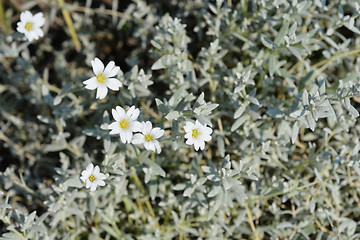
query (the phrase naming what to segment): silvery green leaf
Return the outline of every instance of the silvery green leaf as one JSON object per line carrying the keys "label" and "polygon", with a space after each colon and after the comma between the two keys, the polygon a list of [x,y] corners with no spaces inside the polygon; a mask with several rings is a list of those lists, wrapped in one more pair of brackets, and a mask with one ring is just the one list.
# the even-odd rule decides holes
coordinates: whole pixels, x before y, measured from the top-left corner
{"label": "silvery green leaf", "polygon": [[276,70],[277,59],[276,58],[274,55],[270,55],[269,62],[269,70],[270,76],[273,76]]}
{"label": "silvery green leaf", "polygon": [[10,205],[6,203],[0,203],[0,209],[11,209],[12,208],[11,205]]}
{"label": "silvery green leaf", "polygon": [[303,90],[305,91],[302,93],[302,101],[303,105],[307,106],[308,104],[309,106],[309,96],[307,90]]}
{"label": "silvery green leaf", "polygon": [[309,114],[305,116],[307,123],[310,129],[313,131],[315,130],[316,124],[315,120],[311,114]]}
{"label": "silvery green leaf", "polygon": [[155,162],[154,162],[147,158],[146,158],[142,160],[147,166],[151,167],[151,168],[156,175],[161,175],[159,176],[164,177],[166,176],[166,172],[160,167],[160,165]]}
{"label": "silvery green leaf", "polygon": [[11,232],[6,232],[8,233],[3,233],[1,237],[0,236],[0,240],[21,240],[25,239],[21,237],[15,233]]}
{"label": "silvery green leaf", "polygon": [[240,117],[243,113],[246,108],[247,104],[248,103],[244,103],[235,111],[234,115],[234,119],[236,119]]}
{"label": "silvery green leaf", "polygon": [[176,191],[180,191],[185,189],[186,188],[186,184],[184,183],[178,183],[180,184],[176,184],[172,189]]}
{"label": "silvery green leaf", "polygon": [[183,231],[191,234],[195,236],[198,236],[199,235],[198,231],[194,228],[181,225],[178,227]]}
{"label": "silvery green leaf", "polygon": [[188,197],[190,197],[194,191],[194,188],[190,187],[188,188],[186,188],[183,194],[183,196]]}
{"label": "silvery green leaf", "polygon": [[258,106],[260,105],[259,101],[254,97],[253,97],[249,95],[248,94],[247,98],[250,102]]}
{"label": "silvery green leaf", "polygon": [[261,115],[258,113],[252,110],[248,109],[247,110],[247,114],[250,114],[248,115],[255,119],[261,119]]}
{"label": "silvery green leaf", "polygon": [[290,24],[286,21],[287,22],[283,23],[278,33],[277,33],[274,41],[276,46],[277,46],[281,45],[284,41],[284,37],[288,31],[289,25]]}
{"label": "silvery green leaf", "polygon": [[264,46],[270,49],[273,49],[274,47],[274,42],[270,40],[270,39],[265,36],[262,36],[261,38],[261,42],[262,42]]}
{"label": "silvery green leaf", "polygon": [[157,178],[155,176],[151,176],[150,182],[148,183],[149,189],[149,193],[151,200],[154,200],[157,194],[158,187]]}
{"label": "silvery green leaf", "polygon": [[177,111],[172,111],[170,112],[164,117],[170,121],[172,120],[176,120],[180,117],[180,113]]}
{"label": "silvery green leaf", "polygon": [[76,177],[75,178],[71,178],[67,180],[64,182],[64,186],[69,187],[82,188],[84,186],[82,182],[81,183],[80,178]]}
{"label": "silvery green leaf", "polygon": [[300,60],[302,58],[301,49],[297,47],[289,46],[287,46],[287,49],[296,57]]}
{"label": "silvery green leaf", "polygon": [[278,230],[279,229],[288,228],[294,228],[294,225],[292,223],[288,222],[281,222],[281,223],[277,225]]}
{"label": "silvery green leaf", "polygon": [[232,132],[236,130],[244,123],[248,120],[249,120],[247,116],[243,116],[241,117],[234,122],[231,127],[231,132]]}
{"label": "silvery green leaf", "polygon": [[295,21],[291,27],[289,28],[288,35],[290,36],[296,33],[297,26],[297,22]]}
{"label": "silvery green leaf", "polygon": [[155,99],[155,103],[156,101],[157,106],[161,113],[162,112],[164,114],[168,113],[169,112],[169,108],[160,100],[156,98]]}
{"label": "silvery green leaf", "polygon": [[293,125],[293,127],[291,132],[291,136],[292,144],[295,144],[295,142],[297,138],[299,131],[299,122],[297,121],[295,121]]}
{"label": "silvery green leaf", "polygon": [[222,136],[218,136],[217,139],[217,145],[220,156],[223,157],[225,156],[225,145],[224,140]]}
{"label": "silvery green leaf", "polygon": [[160,50],[162,49],[161,43],[160,45],[156,40],[151,40],[150,43],[156,48]]}
{"label": "silvery green leaf", "polygon": [[166,65],[162,62],[165,60],[165,56],[162,57],[155,62],[154,63],[151,67],[151,70],[158,70],[166,68]]}
{"label": "silvery green leaf", "polygon": [[359,116],[359,112],[352,106],[350,102],[350,98],[345,98],[344,100],[345,106],[350,113],[355,117],[358,117]]}
{"label": "silvery green leaf", "polygon": [[214,216],[216,212],[220,207],[222,204],[222,202],[223,194],[218,194],[214,204],[210,207],[210,209],[208,213],[207,220],[209,220]]}

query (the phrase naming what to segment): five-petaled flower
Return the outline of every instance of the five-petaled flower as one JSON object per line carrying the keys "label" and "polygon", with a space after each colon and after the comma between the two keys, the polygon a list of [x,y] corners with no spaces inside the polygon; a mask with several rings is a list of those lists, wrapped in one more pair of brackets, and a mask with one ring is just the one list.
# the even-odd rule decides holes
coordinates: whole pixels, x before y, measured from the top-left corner
{"label": "five-petaled flower", "polygon": [[82,171],[80,179],[86,184],[86,188],[90,188],[90,191],[95,191],[98,185],[100,186],[104,186],[105,184],[106,183],[102,180],[106,179],[106,176],[102,173],[100,173],[100,169],[99,166],[95,166],[91,163],[90,163],[85,170]]}
{"label": "five-petaled flower", "polygon": [[31,42],[31,41],[39,39],[39,38],[44,36],[44,33],[41,28],[45,23],[45,18],[43,17],[43,13],[40,12],[34,15],[29,11],[25,11],[20,14],[20,20],[17,24],[17,31],[24,34],[27,39]]}
{"label": "five-petaled flower", "polygon": [[214,131],[209,127],[206,127],[206,124],[201,124],[197,119],[195,123],[195,124],[191,122],[187,121],[185,127],[184,125],[185,135],[186,140],[187,138],[186,144],[190,145],[194,144],[194,147],[197,152],[199,148],[202,150],[205,148],[205,141],[209,141],[213,138],[209,135]]}
{"label": "five-petaled flower", "polygon": [[133,137],[133,132],[136,132],[141,131],[141,127],[142,125],[137,120],[138,117],[140,112],[138,108],[135,108],[135,106],[130,107],[126,113],[122,107],[118,106],[117,105],[116,109],[112,109],[112,114],[115,121],[108,126],[108,129],[111,130],[109,134],[120,134],[121,141],[124,143],[129,143],[132,141]]}
{"label": "five-petaled flower", "polygon": [[147,122],[141,122],[142,126],[140,131],[142,132],[134,135],[132,142],[134,144],[143,144],[145,148],[145,149],[153,151],[159,153],[161,152],[161,149],[159,141],[157,139],[163,136],[165,131],[158,127],[152,128],[152,125],[150,121],[145,121]]}
{"label": "five-petaled flower", "polygon": [[115,65],[114,61],[110,61],[104,69],[104,65],[100,59],[96,58],[95,59],[91,61],[93,71],[96,76],[84,81],[83,83],[87,86],[84,87],[90,90],[92,90],[97,89],[96,98],[102,99],[106,96],[108,92],[108,88],[112,89],[110,90],[118,91],[121,86],[122,88],[122,83],[117,79],[112,77],[117,75],[120,71],[120,67],[116,66]]}

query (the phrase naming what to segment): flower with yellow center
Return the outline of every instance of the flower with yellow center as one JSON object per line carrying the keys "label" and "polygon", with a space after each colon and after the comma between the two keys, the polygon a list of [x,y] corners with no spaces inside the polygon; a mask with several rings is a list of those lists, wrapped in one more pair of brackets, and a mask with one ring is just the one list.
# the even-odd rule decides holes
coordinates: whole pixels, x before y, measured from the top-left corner
{"label": "flower with yellow center", "polygon": [[205,141],[209,141],[213,138],[211,136],[212,130],[211,128],[206,126],[206,124],[201,124],[197,119],[195,123],[195,124],[191,122],[187,121],[184,127],[185,132],[185,138],[187,139],[186,144],[191,145],[193,144],[196,151],[200,149],[203,150],[205,147]]}
{"label": "flower with yellow center", "polygon": [[141,124],[142,126],[140,132],[142,133],[138,133],[134,135],[132,142],[134,144],[143,144],[144,148],[159,153],[161,152],[160,142],[156,139],[158,139],[163,136],[164,132],[164,130],[163,130],[158,127],[152,128],[152,125],[150,121],[146,121],[148,122],[142,122]]}
{"label": "flower with yellow center", "polygon": [[91,61],[92,66],[95,76],[83,82],[86,86],[84,87],[90,90],[92,90],[97,89],[96,98],[102,99],[106,96],[108,92],[108,88],[114,91],[118,91],[121,86],[122,88],[122,84],[119,79],[113,78],[113,77],[117,75],[120,71],[122,75],[122,73],[120,69],[120,67],[116,66],[114,61],[110,61],[105,68],[104,65],[100,59],[96,58],[95,59]]}
{"label": "flower with yellow center", "polygon": [[39,38],[44,36],[44,33],[41,28],[45,23],[45,18],[43,17],[43,13],[40,12],[34,15],[29,11],[25,11],[20,14],[20,20],[17,24],[17,31],[24,34],[27,39],[31,42],[31,41],[39,39]]}
{"label": "flower with yellow center", "polygon": [[197,129],[193,129],[192,132],[192,138],[197,138],[199,134],[199,131]]}
{"label": "flower with yellow center", "polygon": [[140,113],[139,109],[134,106],[130,107],[128,111],[126,113],[125,111],[122,107],[118,106],[114,109],[112,109],[112,114],[115,121],[108,126],[108,129],[111,130],[109,134],[120,134],[121,141],[124,143],[130,143],[132,140],[133,136],[133,132],[141,131],[140,130],[141,124],[137,120],[138,117]]}
{"label": "flower with yellow center", "polygon": [[90,188],[90,191],[94,191],[96,190],[98,185],[100,186],[104,186],[105,184],[104,179],[105,181],[106,177],[102,172],[101,174],[99,166],[95,166],[91,163],[90,163],[85,170],[82,171],[80,179],[86,184],[86,188]]}
{"label": "flower with yellow center", "polygon": [[29,22],[25,24],[25,28],[28,32],[29,31],[33,28],[33,24]]}

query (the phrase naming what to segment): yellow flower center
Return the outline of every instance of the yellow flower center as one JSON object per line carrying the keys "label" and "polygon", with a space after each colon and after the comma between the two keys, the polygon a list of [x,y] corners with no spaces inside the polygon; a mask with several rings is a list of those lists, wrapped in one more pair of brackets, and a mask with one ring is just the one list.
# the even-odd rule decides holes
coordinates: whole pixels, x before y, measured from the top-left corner
{"label": "yellow flower center", "polygon": [[31,22],[27,22],[29,23],[26,23],[25,28],[28,32],[29,31],[33,28],[33,24]]}
{"label": "yellow flower center", "polygon": [[192,136],[193,138],[197,138],[199,134],[199,131],[197,129],[193,129],[192,132]]}
{"label": "yellow flower center", "polygon": [[120,124],[120,127],[124,130],[129,128],[129,121],[126,119],[122,119],[119,124]]}
{"label": "yellow flower center", "polygon": [[147,134],[144,136],[144,140],[147,142],[150,142],[154,140],[154,138],[151,134]]}
{"label": "yellow flower center", "polygon": [[104,84],[105,83],[107,78],[106,77],[103,73],[101,73],[97,75],[97,80],[100,84]]}
{"label": "yellow flower center", "polygon": [[92,174],[91,174],[88,179],[92,182],[94,182],[96,179],[94,175]]}

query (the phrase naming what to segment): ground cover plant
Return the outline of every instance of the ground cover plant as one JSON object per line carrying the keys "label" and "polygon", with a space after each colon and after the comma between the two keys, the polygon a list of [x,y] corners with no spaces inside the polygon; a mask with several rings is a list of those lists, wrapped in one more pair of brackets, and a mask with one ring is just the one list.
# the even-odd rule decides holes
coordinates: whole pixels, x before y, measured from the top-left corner
{"label": "ground cover plant", "polygon": [[246,0],[190,1],[160,0],[155,1],[85,0],[4,0],[0,5],[0,239],[292,239],[360,239],[359,123],[360,81],[360,6],[357,0],[328,1],[324,0]]}

